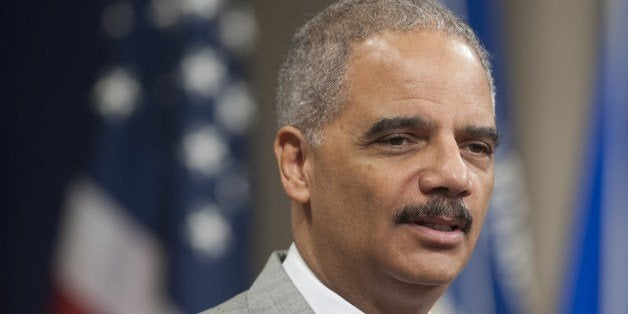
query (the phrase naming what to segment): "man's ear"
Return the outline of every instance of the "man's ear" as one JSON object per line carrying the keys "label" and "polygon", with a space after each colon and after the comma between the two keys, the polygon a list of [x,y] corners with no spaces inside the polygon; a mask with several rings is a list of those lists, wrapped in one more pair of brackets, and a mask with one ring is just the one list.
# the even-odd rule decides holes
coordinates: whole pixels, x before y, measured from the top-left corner
{"label": "man's ear", "polygon": [[277,161],[282,184],[287,195],[293,200],[302,204],[309,202],[309,188],[306,175],[304,168],[306,157],[306,151],[307,143],[303,134],[299,129],[291,126],[283,126],[277,133],[274,144],[274,148],[275,156]]}

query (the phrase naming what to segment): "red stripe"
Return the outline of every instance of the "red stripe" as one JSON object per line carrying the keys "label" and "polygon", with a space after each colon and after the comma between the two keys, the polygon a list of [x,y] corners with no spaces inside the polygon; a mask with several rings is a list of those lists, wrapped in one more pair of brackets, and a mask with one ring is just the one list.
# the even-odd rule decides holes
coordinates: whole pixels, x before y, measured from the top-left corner
{"label": "red stripe", "polygon": [[57,287],[54,289],[52,299],[52,314],[85,314],[96,313],[96,311],[89,310],[87,306],[78,300],[78,298],[74,297],[70,294],[66,293],[63,289]]}

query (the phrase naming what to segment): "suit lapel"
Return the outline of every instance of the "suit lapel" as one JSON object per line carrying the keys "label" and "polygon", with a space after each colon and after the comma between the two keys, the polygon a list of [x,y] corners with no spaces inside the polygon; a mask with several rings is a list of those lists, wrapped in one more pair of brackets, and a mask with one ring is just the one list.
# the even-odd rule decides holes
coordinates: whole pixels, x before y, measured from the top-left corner
{"label": "suit lapel", "polygon": [[253,312],[279,312],[302,313],[314,313],[304,298],[292,282],[283,268],[282,263],[286,256],[287,251],[277,251],[272,254],[264,268],[247,293],[247,301],[249,306],[249,310]]}

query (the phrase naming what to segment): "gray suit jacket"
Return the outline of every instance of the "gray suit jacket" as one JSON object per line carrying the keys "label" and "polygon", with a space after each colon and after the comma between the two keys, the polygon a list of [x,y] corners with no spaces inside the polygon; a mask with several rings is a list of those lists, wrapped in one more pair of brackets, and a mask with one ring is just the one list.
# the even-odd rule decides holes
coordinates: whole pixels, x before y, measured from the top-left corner
{"label": "gray suit jacket", "polygon": [[202,313],[202,314],[221,313],[314,313],[307,302],[294,285],[281,264],[286,257],[287,251],[276,251],[271,255],[264,268],[252,285],[249,290],[243,292],[224,303]]}

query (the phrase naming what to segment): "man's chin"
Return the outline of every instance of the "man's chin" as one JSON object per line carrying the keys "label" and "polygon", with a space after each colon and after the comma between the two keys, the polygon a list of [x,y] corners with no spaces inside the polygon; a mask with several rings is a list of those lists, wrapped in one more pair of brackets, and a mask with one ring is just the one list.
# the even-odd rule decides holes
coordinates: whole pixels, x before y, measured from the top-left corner
{"label": "man's chin", "polygon": [[424,273],[414,276],[408,276],[402,280],[410,284],[423,286],[428,287],[445,287],[449,285],[455,279],[457,274],[445,273],[433,273],[429,274]]}
{"label": "man's chin", "polygon": [[464,266],[458,259],[453,259],[447,256],[438,256],[441,258],[422,258],[421,261],[414,263],[410,267],[406,267],[402,269],[397,269],[395,277],[399,280],[410,284],[431,287],[446,287],[456,278]]}

